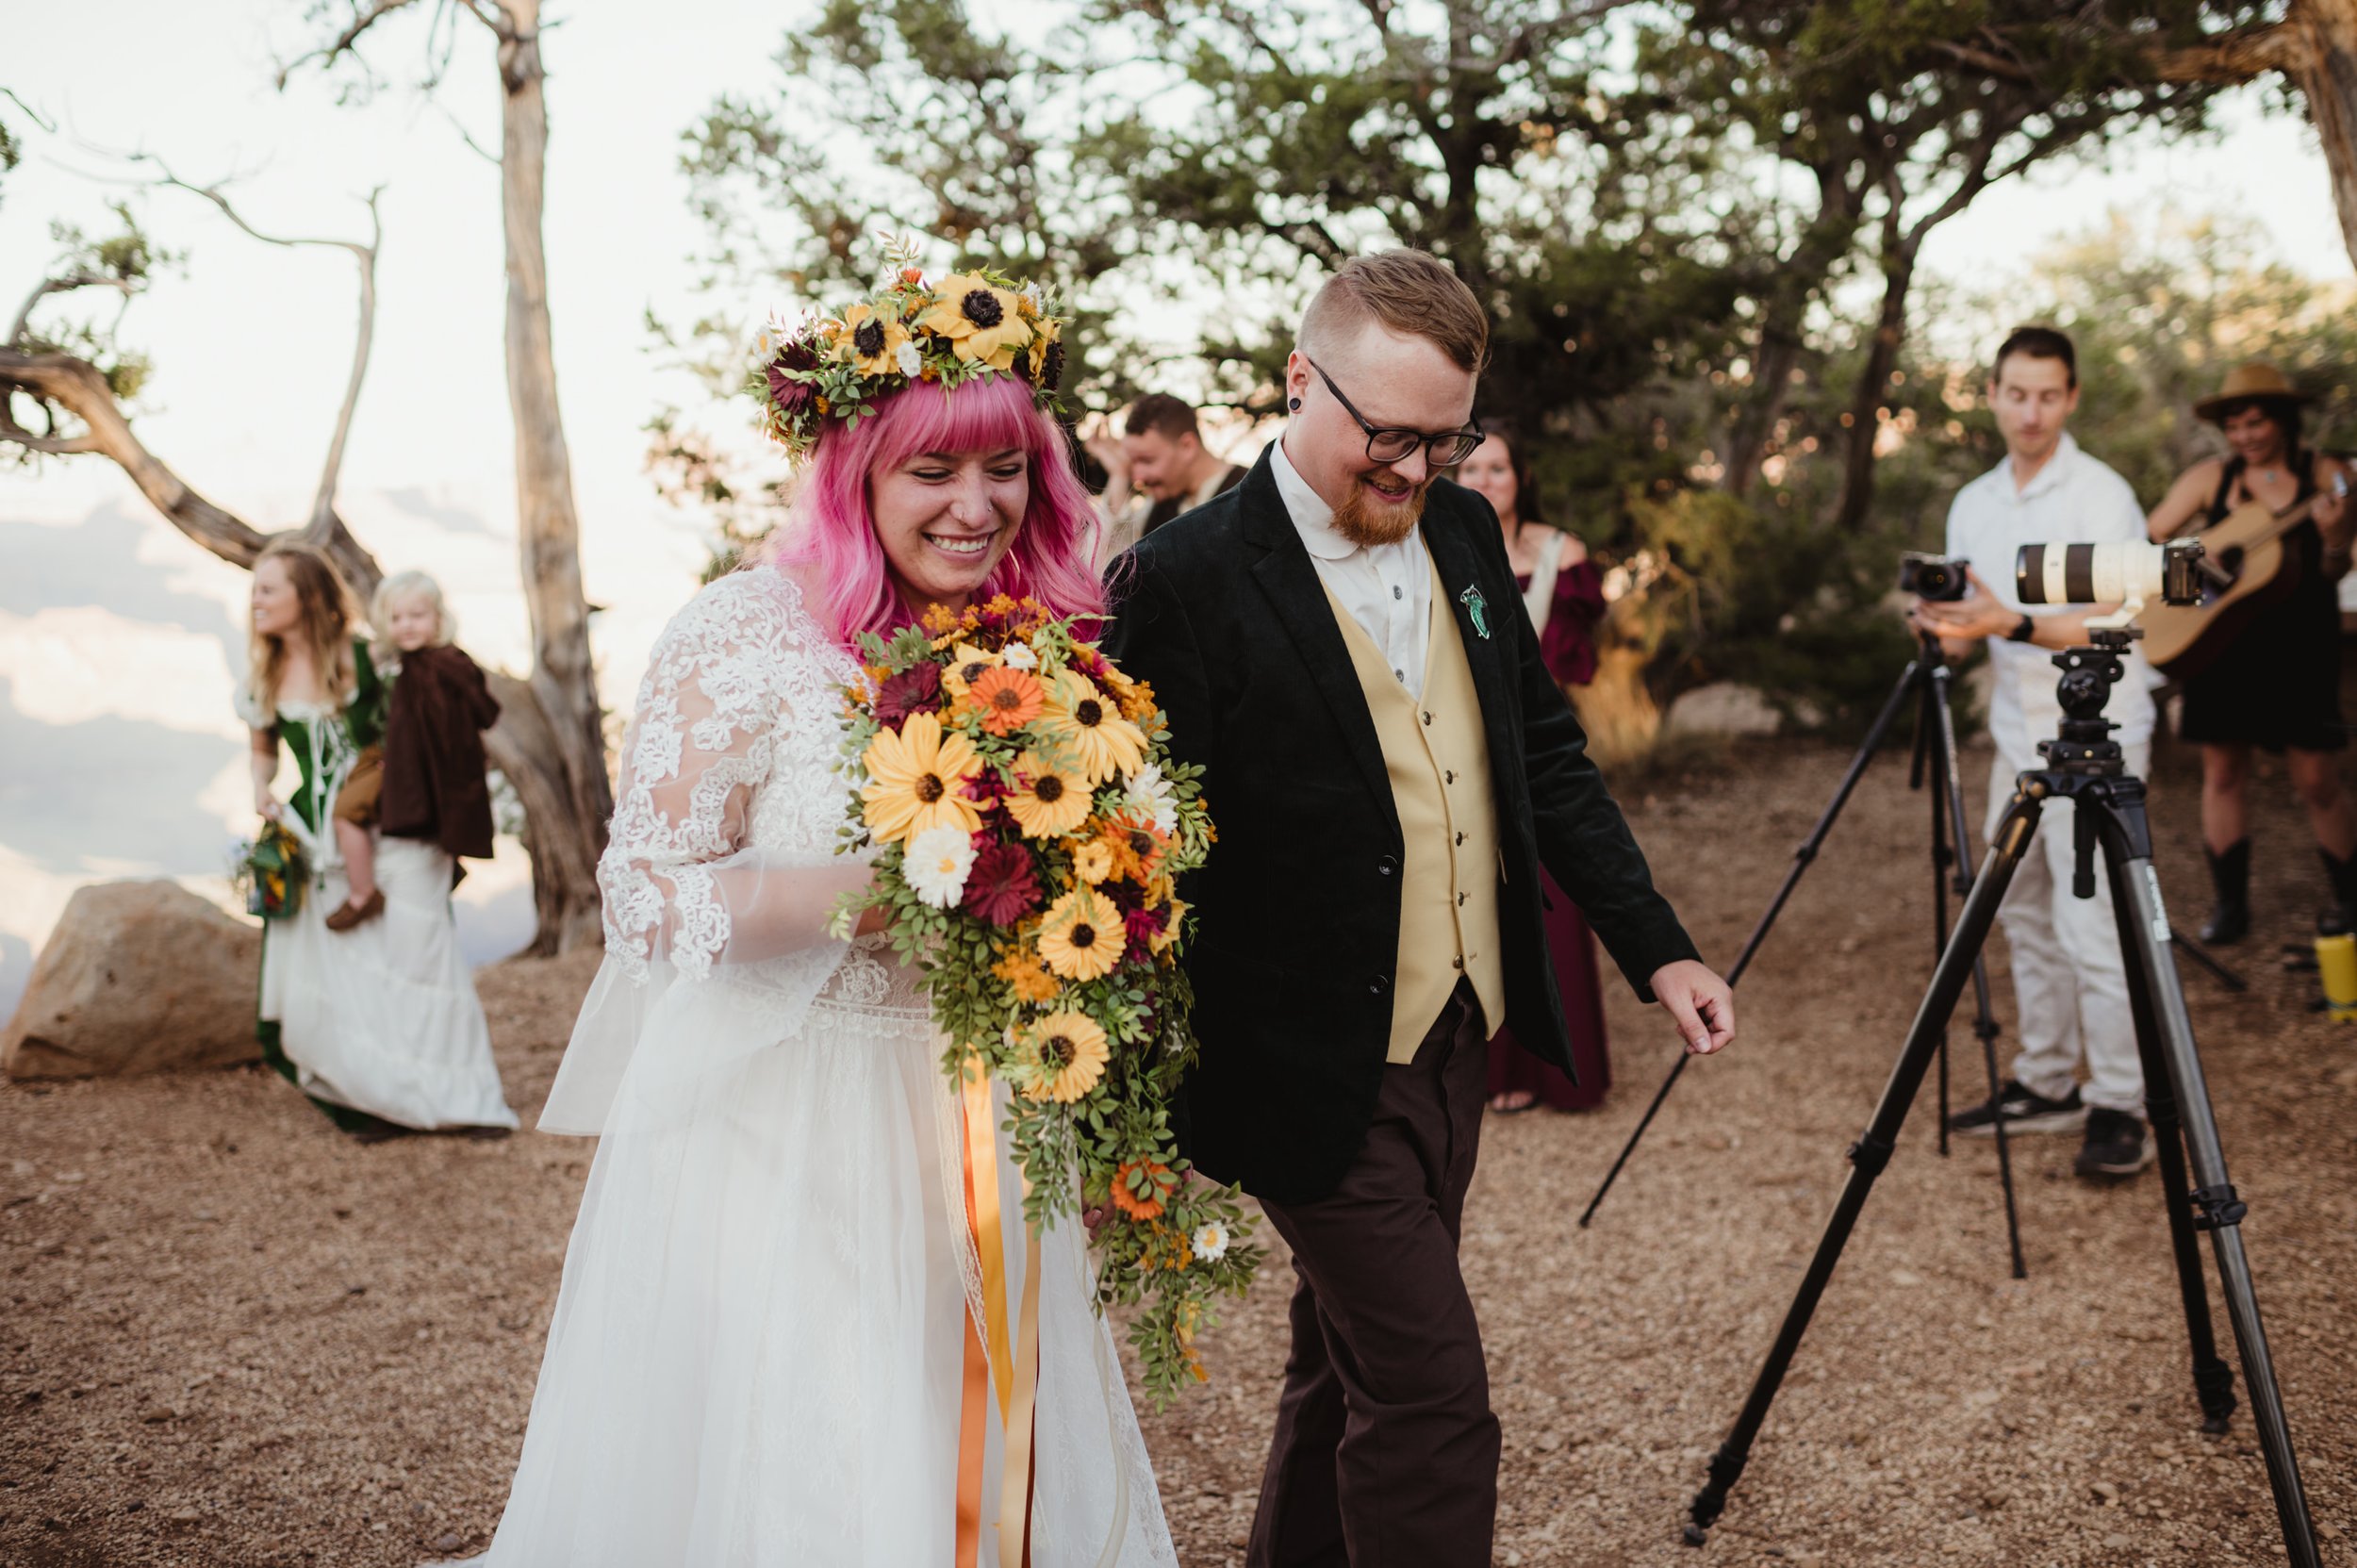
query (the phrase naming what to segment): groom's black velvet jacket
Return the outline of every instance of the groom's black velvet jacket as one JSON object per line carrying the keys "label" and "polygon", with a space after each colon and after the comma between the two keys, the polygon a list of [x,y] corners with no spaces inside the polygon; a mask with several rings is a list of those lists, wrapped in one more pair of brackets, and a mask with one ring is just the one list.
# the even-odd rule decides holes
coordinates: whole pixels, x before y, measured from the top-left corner
{"label": "groom's black velvet jacket", "polygon": [[[1312,1201],[1336,1186],[1363,1143],[1389,1048],[1404,846],[1376,731],[1340,628],[1264,455],[1241,485],[1149,536],[1110,570],[1114,615],[1104,647],[1129,674],[1150,682],[1169,718],[1175,756],[1205,767],[1204,791],[1219,834],[1206,865],[1181,891],[1201,921],[1188,956],[1201,1054],[1178,1112],[1184,1152],[1207,1174],[1278,1202]],[[1569,1072],[1569,1042],[1541,921],[1541,862],[1574,899],[1640,996],[1661,965],[1696,955],[1587,751],[1584,733],[1541,658],[1491,507],[1476,494],[1443,480],[1431,488],[1422,528],[1481,696],[1504,865],[1499,907],[1508,1024],[1521,1043]],[[1470,588],[1485,602],[1479,625],[1466,598]]]}

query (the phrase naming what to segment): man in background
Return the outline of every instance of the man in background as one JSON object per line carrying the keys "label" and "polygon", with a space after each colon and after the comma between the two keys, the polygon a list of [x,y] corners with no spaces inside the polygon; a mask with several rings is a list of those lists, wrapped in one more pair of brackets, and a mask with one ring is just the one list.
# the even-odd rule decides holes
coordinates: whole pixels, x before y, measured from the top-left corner
{"label": "man in background", "polygon": [[1195,409],[1176,397],[1157,392],[1141,398],[1129,409],[1119,438],[1103,434],[1088,442],[1088,451],[1106,468],[1110,480],[1097,504],[1103,528],[1098,553],[1099,569],[1176,517],[1204,503],[1236,485],[1247,470],[1211,454],[1203,444]]}
{"label": "man in background", "polygon": [[[1994,671],[1987,727],[1996,748],[1985,834],[1993,833],[2013,795],[2016,775],[2043,765],[2036,746],[2059,733],[2056,651],[2086,643],[2086,621],[2118,606],[2026,606],[2016,597],[2012,565],[2025,544],[2146,542],[2143,514],[2131,487],[2114,470],[2081,450],[2065,426],[2080,401],[2073,346],[2060,331],[2032,326],[2015,329],[1998,350],[1986,390],[2008,456],[1957,493],[1948,520],[1947,553],[1974,562],[1969,597],[1953,602],[1918,602],[1909,613],[1914,626],[1937,635],[1951,659],[1986,641]],[[2031,853],[2020,863],[1999,911],[2012,960],[2021,1048],[1993,1100],[1953,1115],[1949,1126],[1959,1133],[1989,1134],[2002,1116],[2009,1132],[2085,1131],[2076,1170],[2088,1179],[2133,1176],[2154,1157],[2143,1117],[2144,1085],[2109,886],[2099,877],[2095,899],[2071,894],[2072,802],[2050,801]],[[2132,649],[2105,708],[2132,776],[2148,777],[2155,714],[2146,660]],[[2082,1059],[2089,1076],[2083,1089],[2075,1078]]]}

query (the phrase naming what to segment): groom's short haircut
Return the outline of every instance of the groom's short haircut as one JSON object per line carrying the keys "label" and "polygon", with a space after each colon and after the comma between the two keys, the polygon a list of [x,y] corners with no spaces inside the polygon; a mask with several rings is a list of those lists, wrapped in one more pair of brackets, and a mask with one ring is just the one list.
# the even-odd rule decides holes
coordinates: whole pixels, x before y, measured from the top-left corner
{"label": "groom's short haircut", "polygon": [[1297,342],[1305,354],[1331,353],[1371,321],[1398,335],[1422,337],[1433,342],[1459,368],[1477,374],[1487,366],[1489,322],[1472,291],[1446,263],[1432,255],[1411,249],[1397,249],[1350,258],[1318,289],[1303,316]]}

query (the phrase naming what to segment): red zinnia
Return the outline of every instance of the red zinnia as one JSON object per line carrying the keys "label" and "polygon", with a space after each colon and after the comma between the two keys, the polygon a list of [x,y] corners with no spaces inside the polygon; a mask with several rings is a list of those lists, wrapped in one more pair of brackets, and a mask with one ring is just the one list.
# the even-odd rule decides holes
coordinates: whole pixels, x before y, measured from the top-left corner
{"label": "red zinnia", "polygon": [[971,868],[962,904],[966,911],[1000,928],[1011,927],[1041,905],[1041,894],[1029,851],[1021,847],[1001,842],[981,849]]}

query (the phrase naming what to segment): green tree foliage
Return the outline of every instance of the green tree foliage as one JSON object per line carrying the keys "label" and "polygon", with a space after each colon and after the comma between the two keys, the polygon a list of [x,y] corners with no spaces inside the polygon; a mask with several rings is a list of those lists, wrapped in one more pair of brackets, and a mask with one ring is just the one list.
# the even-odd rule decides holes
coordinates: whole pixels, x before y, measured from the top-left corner
{"label": "green tree foliage", "polygon": [[[2042,0],[1690,0],[1656,6],[1520,0],[1078,0],[1023,8],[1015,32],[982,26],[959,0],[827,0],[784,43],[773,94],[720,100],[687,137],[684,157],[710,235],[711,315],[674,334],[679,353],[733,390],[758,305],[799,305],[870,281],[884,231],[932,235],[939,266],[991,262],[1054,281],[1080,309],[1071,386],[1082,409],[1113,409],[1142,389],[1177,390],[1259,416],[1272,414],[1293,321],[1317,278],[1343,256],[1382,244],[1414,244],[1446,257],[1485,301],[1496,328],[1480,409],[1524,436],[1561,522],[1620,565],[1629,586],[1606,632],[1628,656],[1608,662],[1656,710],[1694,683],[1725,677],[1765,683],[1790,711],[1838,726],[1880,697],[1906,647],[1883,609],[1898,549],[1938,530],[1949,470],[1918,460],[1956,424],[1943,368],[1918,366],[1906,332],[1921,242],[1989,185],[2039,160],[2085,155],[2128,125],[2199,126],[2215,88],[2158,78],[2142,52],[2256,16],[2257,0],[2121,0],[2102,8],[2057,8]],[[668,409],[653,423],[658,469],[674,492],[720,510],[733,544],[776,516],[773,472],[750,484],[725,434]]]}

